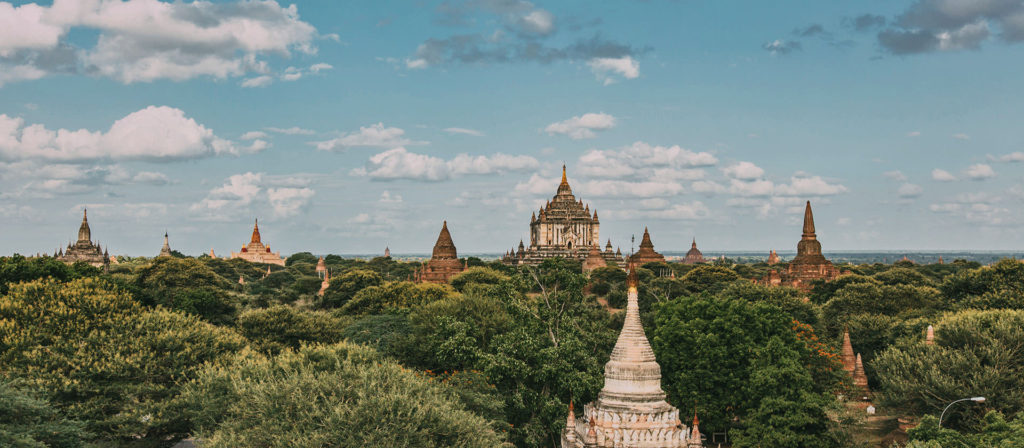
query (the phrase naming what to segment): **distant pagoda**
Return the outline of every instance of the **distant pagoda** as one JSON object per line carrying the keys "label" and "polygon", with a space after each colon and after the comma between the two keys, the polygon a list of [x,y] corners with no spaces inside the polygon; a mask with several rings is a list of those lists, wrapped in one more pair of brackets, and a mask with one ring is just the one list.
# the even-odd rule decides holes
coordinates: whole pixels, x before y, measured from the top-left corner
{"label": "distant pagoda", "polygon": [[687,253],[685,257],[680,263],[685,264],[691,265],[693,264],[702,263],[706,261],[703,256],[701,251],[697,247],[697,245],[694,238],[691,245],[691,249]]}
{"label": "distant pagoda", "polygon": [[811,206],[808,200],[805,209],[802,238],[798,245],[796,257],[789,262],[785,270],[781,272],[770,271],[768,276],[763,278],[760,283],[772,286],[791,286],[806,290],[811,287],[811,282],[815,280],[823,280],[828,281],[833,280],[840,275],[840,271],[828,260],[822,254],[821,244],[817,239]]}
{"label": "distant pagoda", "polygon": [[666,394],[661,387],[660,367],[643,329],[639,313],[636,270],[631,265],[625,321],[604,372],[604,385],[595,401],[584,406],[582,415],[577,419],[571,403],[561,439],[561,448],[620,447],[671,448],[697,448],[703,446],[695,414],[692,428],[688,428],[680,419],[680,411],[666,402]]}
{"label": "distant pagoda", "polygon": [[420,267],[416,274],[416,281],[421,282],[437,283],[441,284],[446,283],[453,277],[464,271],[465,267],[459,260],[455,246],[447,226],[447,222],[445,220],[432,252],[432,256],[430,260]]}
{"label": "distant pagoda", "polygon": [[280,253],[273,253],[269,246],[265,246],[262,242],[257,219],[255,222],[250,243],[242,246],[240,252],[231,252],[231,258],[240,258],[255,263],[273,264],[283,266],[285,265],[285,260],[281,258]]}
{"label": "distant pagoda", "polygon": [[[555,196],[530,217],[530,244],[527,248],[521,240],[518,249],[514,248],[503,256],[502,263],[509,265],[536,265],[548,258],[559,257],[572,259],[584,262],[589,255],[592,248],[600,245],[599,229],[600,225],[597,211],[590,212],[590,206],[574,196],[567,180],[566,169],[563,164],[562,177]],[[623,259],[612,252],[610,239],[605,251],[601,253],[607,263],[622,263]]]}
{"label": "distant pagoda", "polygon": [[645,227],[644,233],[639,247],[636,253],[632,254],[629,258],[629,263],[638,266],[642,266],[645,264],[655,262],[664,262],[666,261],[664,256],[654,250],[654,246],[647,228]]}
{"label": "distant pagoda", "polygon": [[164,242],[163,240],[163,245],[159,254],[158,257],[171,257],[172,253],[169,245],[169,241],[168,234],[165,230]]}
{"label": "distant pagoda", "polygon": [[55,251],[54,258],[67,264],[73,264],[77,262],[83,262],[95,267],[108,270],[110,262],[110,257],[107,249],[101,249],[100,244],[91,240],[91,231],[87,217],[87,210],[83,208],[83,218],[79,229],[77,241],[73,243],[69,243],[66,248]]}

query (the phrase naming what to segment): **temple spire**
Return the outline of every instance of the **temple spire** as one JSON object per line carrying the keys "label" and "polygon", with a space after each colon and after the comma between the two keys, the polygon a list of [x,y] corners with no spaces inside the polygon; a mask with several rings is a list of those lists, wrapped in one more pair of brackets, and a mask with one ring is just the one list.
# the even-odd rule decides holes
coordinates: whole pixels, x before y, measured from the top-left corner
{"label": "temple spire", "polygon": [[816,237],[815,227],[813,217],[810,201],[807,201],[806,203],[803,226],[803,235],[802,235],[804,239],[815,239]]}
{"label": "temple spire", "polygon": [[848,329],[844,329],[843,340],[841,351],[841,359],[843,364],[843,368],[852,376],[854,373],[856,366],[856,357],[853,350]]}
{"label": "temple spire", "polygon": [[261,237],[258,226],[258,217],[255,221],[254,228],[251,239],[251,243],[261,243]]}
{"label": "temple spire", "polygon": [[83,219],[79,229],[78,238],[78,242],[87,242],[91,241],[91,231],[88,223],[87,216],[87,209],[83,209]]}

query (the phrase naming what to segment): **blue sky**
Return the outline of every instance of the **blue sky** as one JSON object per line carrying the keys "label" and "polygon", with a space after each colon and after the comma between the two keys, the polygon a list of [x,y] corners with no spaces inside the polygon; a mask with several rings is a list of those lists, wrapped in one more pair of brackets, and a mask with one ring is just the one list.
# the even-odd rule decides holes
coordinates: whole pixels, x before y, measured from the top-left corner
{"label": "blue sky", "polygon": [[51,251],[75,236],[82,206],[89,206],[93,235],[117,254],[147,255],[158,252],[166,228],[173,247],[188,253],[228,253],[247,241],[253,218],[261,219],[261,233],[275,251],[327,253],[428,252],[445,218],[462,252],[503,252],[528,234],[529,215],[552,196],[564,162],[575,192],[600,213],[602,237],[627,250],[630,236],[648,226],[660,250],[685,250],[693,236],[704,250],[790,250],[798,240],[803,201],[811,200],[825,250],[1016,250],[1024,246],[1021,106],[1024,2],[947,0],[835,2],[623,1],[616,2],[488,0],[433,2],[183,2],[82,0],[51,3],[0,2],[0,240],[5,252]]}

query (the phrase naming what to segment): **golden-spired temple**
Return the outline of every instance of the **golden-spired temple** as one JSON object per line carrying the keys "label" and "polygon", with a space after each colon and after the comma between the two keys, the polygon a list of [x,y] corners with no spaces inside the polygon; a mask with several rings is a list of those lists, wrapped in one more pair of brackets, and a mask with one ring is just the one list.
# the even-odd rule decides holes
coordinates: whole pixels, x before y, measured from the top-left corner
{"label": "golden-spired temple", "polygon": [[817,239],[811,206],[807,200],[804,217],[802,237],[799,243],[796,257],[791,261],[784,272],[770,271],[769,275],[762,279],[759,283],[771,286],[791,286],[803,289],[810,289],[812,280],[823,280],[828,281],[833,280],[840,275],[840,271],[828,260],[822,255],[821,244]]}
{"label": "golden-spired temple", "polygon": [[260,263],[273,264],[283,266],[285,265],[285,259],[281,258],[280,253],[273,253],[269,246],[265,246],[262,242],[258,226],[258,220],[256,220],[250,242],[246,245],[242,246],[240,252],[231,252],[231,258],[240,258],[255,263]]}
{"label": "golden-spired temple", "polygon": [[636,269],[630,269],[628,295],[625,321],[604,371],[604,386],[593,403],[584,406],[582,415],[577,420],[574,408],[571,404],[561,439],[561,448],[616,447],[683,448],[695,448],[703,446],[695,415],[693,428],[688,428],[680,419],[680,411],[666,401],[666,394],[661,387],[660,366],[644,332],[639,313]]}
{"label": "golden-spired temple", "polygon": [[83,218],[79,229],[77,241],[74,243],[69,243],[65,249],[60,249],[54,253],[54,258],[68,264],[73,264],[77,262],[85,262],[95,267],[104,269],[105,270],[109,267],[110,259],[109,253],[91,240],[91,230],[87,218],[87,210],[83,209]]}
{"label": "golden-spired temple", "polygon": [[[506,253],[502,260],[506,265],[536,265],[548,258],[559,257],[574,259],[582,262],[586,260],[592,249],[600,247],[599,222],[597,211],[591,212],[589,204],[585,205],[582,200],[575,197],[567,180],[564,164],[561,182],[554,197],[536,213],[531,216],[530,227],[529,248],[521,240],[518,248]],[[612,252],[610,240],[605,251],[601,253],[606,263],[621,263],[623,259]]]}
{"label": "golden-spired temple", "polygon": [[654,246],[647,228],[645,227],[644,233],[639,248],[636,253],[632,254],[629,258],[629,263],[638,266],[642,266],[645,264],[655,262],[664,262],[666,261],[664,256],[654,250]]}
{"label": "golden-spired temple", "polygon": [[447,222],[445,220],[433,249],[431,259],[416,271],[416,282],[446,283],[453,277],[464,271],[465,267],[458,259],[457,251],[447,226]]}

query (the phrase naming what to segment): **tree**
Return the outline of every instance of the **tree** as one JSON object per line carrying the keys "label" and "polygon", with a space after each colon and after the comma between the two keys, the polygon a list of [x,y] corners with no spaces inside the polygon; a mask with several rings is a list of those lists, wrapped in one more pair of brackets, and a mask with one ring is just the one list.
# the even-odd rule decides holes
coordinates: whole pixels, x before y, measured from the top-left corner
{"label": "tree", "polygon": [[84,441],[90,438],[82,423],[67,419],[48,402],[34,394],[13,386],[10,381],[1,380],[0,385],[0,446],[16,448],[78,448],[84,446]]}
{"label": "tree", "polygon": [[906,267],[893,267],[895,268],[875,274],[871,277],[885,285],[900,285],[923,286],[928,286],[932,287],[936,286],[934,281],[923,274],[912,268]]}
{"label": "tree", "polygon": [[190,379],[205,362],[216,363],[245,346],[245,340],[232,331],[207,324],[194,317],[163,309],[152,311],[145,309],[129,295],[103,280],[88,278],[65,283],[43,280],[17,285],[0,300],[0,374],[22,380],[46,394],[46,398],[67,415],[76,416],[100,440],[140,446],[150,445],[186,436],[191,431],[190,422],[168,403],[180,390],[181,383]]}
{"label": "tree", "polygon": [[[768,380],[772,372],[784,371],[788,374],[816,379],[807,366],[819,364],[814,358],[824,355],[810,351],[805,343],[799,339],[792,317],[774,305],[705,294],[679,298],[655,307],[655,325],[652,332],[652,345],[663,370],[663,385],[672,403],[696,403],[706,429],[724,430],[729,427],[734,417],[743,421],[747,418],[765,424],[769,409],[761,406],[783,406],[764,401],[774,397],[789,397],[787,402],[800,401],[795,399],[802,390],[826,398],[837,386],[837,376],[829,377],[827,381],[779,381],[771,387],[752,386]],[[791,371],[794,365],[803,371]]]}
{"label": "tree", "polygon": [[296,351],[287,350],[272,359],[251,353],[242,353],[229,368],[207,368],[189,388],[182,401],[195,415],[203,445],[210,448],[248,446],[275,447],[292,447],[298,441],[307,446],[339,447],[389,446],[394,447],[498,447],[504,440],[491,428],[491,422],[468,410],[462,394],[428,376],[424,376],[382,358],[371,349],[345,343],[326,346],[319,345],[305,346]]}
{"label": "tree", "polygon": [[371,286],[363,289],[354,295],[352,299],[339,309],[341,313],[350,315],[363,314],[378,314],[386,311],[424,305],[447,297],[455,293],[449,285],[442,285],[427,283],[420,284],[409,282],[387,282],[377,286]]}
{"label": "tree", "polygon": [[213,323],[228,323],[233,320],[237,305],[229,293],[235,287],[232,283],[217,274],[203,262],[192,258],[161,257],[154,260],[150,265],[140,269],[135,280],[136,289],[144,303],[152,305],[161,305],[171,309],[197,315]]}
{"label": "tree", "polygon": [[994,310],[977,312],[973,310],[947,314],[935,324],[935,345],[925,345],[920,336],[906,338],[878,355],[872,363],[878,377],[878,395],[886,405],[898,407],[914,414],[932,413],[937,414],[951,401],[969,396],[986,396],[985,406],[958,406],[950,409],[942,425],[949,427],[979,429],[985,409],[996,410],[1008,415],[1014,415],[1024,410],[1024,311]]}
{"label": "tree", "polygon": [[379,286],[382,282],[382,278],[376,273],[372,271],[359,269],[347,272],[340,276],[331,279],[330,284],[322,297],[318,302],[318,306],[322,308],[335,308],[342,307],[352,299],[357,293],[370,286]]}
{"label": "tree", "polygon": [[253,342],[256,347],[268,353],[275,354],[286,348],[298,349],[302,343],[334,343],[343,340],[343,331],[351,319],[336,317],[321,311],[303,311],[287,305],[279,305],[268,308],[248,310],[241,314],[236,323],[240,333]]}
{"label": "tree", "polygon": [[727,267],[702,265],[696,267],[685,274],[681,279],[690,293],[713,292],[719,288],[724,287],[724,284],[737,280],[739,277],[736,273]]}
{"label": "tree", "polygon": [[311,264],[315,265],[319,259],[315,256],[309,252],[301,252],[290,255],[285,262],[286,267],[290,267],[298,263],[304,263]]}
{"label": "tree", "polygon": [[453,278],[448,282],[458,291],[463,292],[467,285],[472,284],[495,285],[507,280],[509,277],[500,272],[484,267],[472,267]]}
{"label": "tree", "polygon": [[65,281],[90,276],[96,276],[100,275],[100,270],[87,264],[68,265],[51,257],[29,258],[16,254],[10,257],[0,257],[0,295],[6,295],[11,285],[21,282],[25,282],[45,278],[53,278],[61,281]]}

